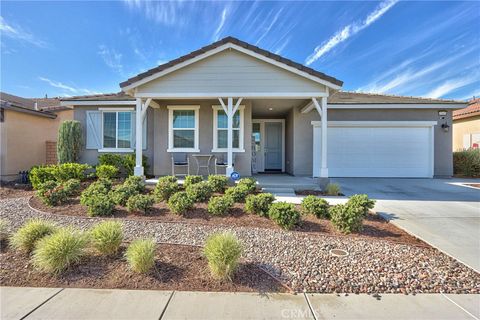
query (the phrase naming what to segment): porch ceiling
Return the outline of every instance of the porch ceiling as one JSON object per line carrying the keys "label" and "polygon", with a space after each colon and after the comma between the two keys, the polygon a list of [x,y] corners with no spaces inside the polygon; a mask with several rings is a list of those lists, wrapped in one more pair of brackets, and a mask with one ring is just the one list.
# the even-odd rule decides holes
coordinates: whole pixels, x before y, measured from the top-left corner
{"label": "porch ceiling", "polygon": [[306,104],[307,100],[303,99],[252,99],[252,118],[272,118],[285,117],[292,108],[295,107]]}

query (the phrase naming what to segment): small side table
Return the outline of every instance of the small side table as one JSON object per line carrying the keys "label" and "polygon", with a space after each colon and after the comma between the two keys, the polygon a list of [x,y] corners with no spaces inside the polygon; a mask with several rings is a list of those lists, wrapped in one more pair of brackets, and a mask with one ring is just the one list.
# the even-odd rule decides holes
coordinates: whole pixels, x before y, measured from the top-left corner
{"label": "small side table", "polygon": [[199,175],[201,169],[206,169],[208,175],[210,175],[210,162],[213,157],[213,155],[211,154],[194,154],[192,155],[196,162],[197,166],[197,175]]}

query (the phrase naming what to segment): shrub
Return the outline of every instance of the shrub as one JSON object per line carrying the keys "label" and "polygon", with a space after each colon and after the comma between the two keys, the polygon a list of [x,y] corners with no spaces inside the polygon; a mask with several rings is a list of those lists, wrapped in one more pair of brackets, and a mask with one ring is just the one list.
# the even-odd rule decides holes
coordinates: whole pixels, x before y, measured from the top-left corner
{"label": "shrub", "polygon": [[143,273],[147,273],[154,267],[155,263],[155,253],[156,245],[153,239],[137,239],[130,244],[127,249],[125,255],[127,261],[131,269],[136,272]]}
{"label": "shrub", "polygon": [[83,138],[81,125],[79,121],[71,120],[67,120],[62,122],[60,126],[58,131],[57,154],[58,162],[61,163],[76,162],[79,158],[80,152],[83,145]]}
{"label": "shrub", "polygon": [[153,190],[154,195],[158,201],[166,201],[175,193],[179,191],[179,186],[177,180],[177,178],[172,176],[164,176],[166,177],[159,178],[158,182],[155,187],[154,192]]}
{"label": "shrub", "polygon": [[213,234],[207,238],[204,249],[204,253],[207,259],[210,270],[213,277],[222,280],[231,280],[234,273],[237,268],[239,259],[240,259],[242,252],[242,246],[238,239],[232,234],[227,232],[225,233]]}
{"label": "shrub", "polygon": [[80,202],[82,205],[86,205],[88,206],[89,204],[95,196],[100,195],[106,195],[110,192],[112,184],[110,180],[105,179],[101,179],[90,184],[82,193],[80,198]]}
{"label": "shrub", "polygon": [[202,176],[194,175],[187,175],[184,180],[184,188],[186,188],[189,186],[203,181],[203,177]]}
{"label": "shrub", "polygon": [[91,240],[93,247],[98,250],[101,254],[108,255],[113,255],[117,253],[123,239],[122,223],[115,221],[105,221],[96,225],[92,228],[90,232]]}
{"label": "shrub", "polygon": [[71,179],[62,184],[65,192],[66,192],[67,196],[72,196],[77,195],[80,190],[81,185],[80,180],[76,179]]}
{"label": "shrub", "polygon": [[125,206],[130,197],[137,195],[139,193],[135,188],[134,186],[122,184],[117,186],[111,191],[110,195],[112,199],[113,202],[118,205]]}
{"label": "shrub", "polygon": [[210,185],[208,181],[204,181],[190,185],[186,188],[186,191],[189,197],[195,202],[202,202],[207,200],[211,197],[212,193],[212,190]]}
{"label": "shrub", "polygon": [[100,165],[96,167],[96,176],[101,179],[112,179],[118,175],[119,171],[120,170],[116,167],[112,165]]}
{"label": "shrub", "polygon": [[40,186],[36,193],[38,197],[42,200],[43,203],[49,206],[54,206],[58,205],[67,201],[68,195],[65,189],[62,185],[57,183],[53,181],[49,181],[40,185]]}
{"label": "shrub", "polygon": [[361,231],[362,227],[362,221],[364,217],[364,211],[363,207],[359,206],[352,205],[346,204],[340,204],[334,206],[330,208],[330,213],[332,224],[341,232],[347,234],[353,232]]}
{"label": "shrub", "polygon": [[[129,154],[124,156],[117,154],[110,154],[106,153],[108,154],[103,154],[99,156],[98,161],[99,159],[99,165],[111,165],[117,168],[120,173],[124,173],[128,176],[132,176],[134,173],[134,169],[136,162],[136,158],[135,154]],[[142,164],[146,171],[148,170],[147,157],[143,155],[142,158]]]}
{"label": "shrub", "polygon": [[33,189],[38,190],[42,184],[43,184],[49,181],[56,181],[55,174],[55,167],[57,167],[53,165],[49,165],[47,166],[36,166],[31,169],[29,173],[29,179]]}
{"label": "shrub", "polygon": [[85,171],[91,168],[88,164],[70,163],[64,163],[53,167],[54,171],[55,180],[60,182],[64,182],[68,180],[73,179],[84,180],[86,177]]}
{"label": "shrub", "polygon": [[328,183],[325,189],[326,194],[332,196],[337,196],[340,194],[340,190],[341,190],[339,185],[335,183]]}
{"label": "shrub", "polygon": [[112,197],[108,194],[99,193],[92,196],[91,197],[86,205],[88,209],[87,211],[89,216],[107,216],[112,214],[114,207],[115,203],[113,202]]}
{"label": "shrub", "polygon": [[46,236],[56,232],[57,228],[51,222],[39,219],[33,219],[28,221],[14,233],[11,239],[10,243],[12,247],[18,250],[22,250],[28,252],[32,251],[37,241]]}
{"label": "shrub", "polygon": [[309,195],[302,200],[301,205],[301,209],[302,213],[306,214],[310,214],[314,215],[318,218],[328,218],[329,214],[328,212],[329,206],[328,202],[324,199],[322,199],[312,195]]}
{"label": "shrub", "polygon": [[246,201],[245,208],[247,212],[255,214],[262,216],[267,216],[271,205],[274,202],[275,198],[272,194],[268,193],[261,193],[257,195],[251,195],[247,196]]}
{"label": "shrub", "polygon": [[243,202],[245,201],[245,197],[249,194],[249,191],[248,186],[242,185],[237,185],[237,186],[229,188],[225,191],[225,195],[232,197],[233,201],[238,203]]}
{"label": "shrub", "polygon": [[279,202],[277,203],[273,203],[270,208],[268,212],[269,217],[275,222],[283,228],[288,230],[293,228],[300,220],[300,213],[296,210],[294,205],[289,203],[283,202]]}
{"label": "shrub", "polygon": [[123,184],[127,186],[129,186],[135,189],[138,193],[144,192],[145,188],[145,183],[142,177],[136,176],[130,176],[126,178]]}
{"label": "shrub", "polygon": [[231,197],[227,196],[223,195],[225,196],[217,196],[210,198],[207,209],[210,214],[215,215],[224,215],[229,212],[229,211],[232,207],[234,203],[233,199]]}
{"label": "shrub", "polygon": [[8,220],[4,219],[0,219],[0,242],[2,242],[8,239],[10,235],[10,223]]}
{"label": "shrub", "polygon": [[194,205],[194,201],[188,196],[186,192],[182,191],[183,192],[178,192],[171,196],[167,204],[170,210],[174,213],[179,215],[183,214],[188,210],[192,209]]}
{"label": "shrub", "polygon": [[116,167],[119,171],[123,169],[123,165],[124,161],[122,155],[116,154],[102,153],[98,158],[99,165],[110,165]]}
{"label": "shrub", "polygon": [[152,207],[154,203],[154,199],[153,196],[149,195],[138,194],[129,198],[127,202],[127,209],[131,212],[136,212],[141,211],[145,214],[147,214],[147,211]]}
{"label": "shrub", "polygon": [[237,186],[245,186],[248,190],[249,193],[251,193],[255,191],[256,189],[256,180],[253,178],[243,178],[238,181]]}
{"label": "shrub", "polygon": [[[125,171],[128,176],[133,176],[134,172],[134,168],[136,164],[136,155],[134,154],[127,154],[123,159],[123,166]],[[144,155],[142,155],[142,165],[144,168],[145,172],[149,171],[148,170],[148,158]]]}
{"label": "shrub", "polygon": [[210,185],[213,192],[222,192],[228,183],[229,179],[225,176],[221,175],[209,175],[208,177],[208,181]]}
{"label": "shrub", "polygon": [[480,177],[480,149],[469,149],[465,150],[459,151],[453,153],[453,166],[454,174],[470,177]]}
{"label": "shrub", "polygon": [[78,263],[85,254],[88,243],[88,237],[84,234],[72,228],[62,228],[56,232],[41,239],[36,245],[33,256],[33,264],[39,269],[48,272],[59,273],[63,271],[73,264]]}
{"label": "shrub", "polygon": [[357,194],[350,197],[347,203],[349,205],[355,206],[359,206],[363,208],[365,217],[368,213],[369,209],[373,209],[373,208],[375,204],[375,200],[368,199],[368,195],[364,194]]}

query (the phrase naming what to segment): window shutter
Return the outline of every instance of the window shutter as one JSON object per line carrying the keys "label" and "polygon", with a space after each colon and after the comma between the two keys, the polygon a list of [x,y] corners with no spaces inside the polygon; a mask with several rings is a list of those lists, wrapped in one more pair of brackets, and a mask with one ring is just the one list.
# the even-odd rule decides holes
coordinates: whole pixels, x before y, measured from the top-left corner
{"label": "window shutter", "polygon": [[[131,116],[132,122],[132,143],[131,141],[132,148],[136,148],[136,112],[132,112],[132,118]],[[146,151],[147,145],[147,122],[148,112],[147,115],[144,120],[143,124],[142,141],[142,149]]]}
{"label": "window shutter", "polygon": [[102,116],[100,111],[86,111],[86,149],[102,149],[102,141],[101,137],[102,133]]}
{"label": "window shutter", "polygon": [[464,134],[463,139],[463,148],[465,149],[469,149],[471,147],[471,143],[470,134]]}

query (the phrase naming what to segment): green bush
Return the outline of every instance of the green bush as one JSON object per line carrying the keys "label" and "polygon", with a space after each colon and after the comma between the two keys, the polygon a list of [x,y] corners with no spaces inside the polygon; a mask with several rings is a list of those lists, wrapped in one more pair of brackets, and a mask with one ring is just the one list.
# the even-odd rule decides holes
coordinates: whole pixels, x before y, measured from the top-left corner
{"label": "green bush", "polygon": [[249,193],[251,193],[255,191],[256,189],[256,180],[253,178],[243,178],[238,181],[237,186],[245,186],[248,190]]}
{"label": "green bush", "polygon": [[332,196],[337,196],[339,195],[341,190],[339,184],[333,183],[328,183],[325,189],[326,194]]}
{"label": "green bush", "polygon": [[182,215],[188,210],[192,209],[194,206],[194,201],[188,196],[186,192],[182,191],[176,193],[170,197],[167,204],[169,208],[174,214],[177,214]]}
{"label": "green bush", "polygon": [[148,210],[151,209],[154,203],[154,199],[153,196],[149,195],[138,194],[129,198],[127,202],[127,209],[131,212],[136,212],[140,211],[144,213],[145,214],[147,214]]}
{"label": "green bush", "polygon": [[189,186],[203,181],[203,177],[202,176],[194,175],[187,175],[184,180],[184,184],[183,185],[185,189]]}
{"label": "green bush", "polygon": [[207,209],[210,214],[213,215],[224,215],[228,213],[231,209],[233,206],[234,202],[232,198],[224,195],[225,196],[217,196],[210,198]]}
{"label": "green bush", "polygon": [[90,231],[90,237],[93,247],[97,250],[102,254],[107,255],[113,255],[117,253],[122,242],[123,236],[122,223],[117,221],[104,221],[94,226]]}
{"label": "green bush", "polygon": [[20,250],[30,252],[33,250],[36,243],[40,239],[57,231],[57,229],[55,225],[48,221],[43,220],[39,219],[33,219],[28,221],[13,234],[11,238],[10,243],[15,250]]}
{"label": "green bush", "polygon": [[99,155],[98,159],[99,165],[110,165],[116,167],[120,172],[123,168],[123,162],[124,164],[123,156],[119,154],[115,154],[103,153]]}
{"label": "green bush", "polygon": [[209,175],[208,177],[208,181],[210,185],[213,192],[223,192],[223,191],[227,185],[229,180],[226,176],[222,175]]}
{"label": "green bush", "polygon": [[76,179],[69,179],[69,180],[63,183],[63,187],[65,192],[66,192],[67,196],[73,196],[77,195],[80,190],[81,186],[80,180]]}
{"label": "green bush", "polygon": [[58,133],[57,146],[57,157],[59,163],[67,163],[76,162],[79,158],[80,154],[83,144],[83,137],[81,125],[79,121],[73,120],[66,120],[61,123],[59,127]]}
{"label": "green bush", "polygon": [[[132,176],[134,173],[134,169],[136,162],[136,158],[135,154],[129,154],[124,156],[117,154],[111,154],[105,153],[107,154],[101,154],[98,159],[99,161],[99,165],[111,165],[117,168],[119,172],[127,175],[128,176]],[[142,164],[146,171],[148,171],[148,158],[143,155],[142,158]]]}
{"label": "green bush", "polygon": [[468,149],[466,150],[458,151],[453,153],[453,166],[454,174],[460,175],[468,177],[480,177],[480,149]]}
{"label": "green bush", "polygon": [[272,204],[268,212],[269,217],[281,227],[288,230],[293,228],[300,220],[300,213],[296,210],[294,205],[289,203],[283,202],[278,202]]}
{"label": "green bush", "polygon": [[56,165],[48,165],[46,166],[36,166],[31,169],[29,173],[29,179],[32,186],[34,190],[38,190],[42,184],[51,181],[53,182],[56,181],[55,175],[55,171]]}
{"label": "green bush", "polygon": [[225,194],[226,195],[232,197],[233,201],[239,203],[240,203],[245,201],[245,197],[250,193],[248,186],[242,185],[237,185],[237,186],[226,189]]}
{"label": "green bush", "polygon": [[207,200],[211,197],[212,193],[212,190],[210,185],[208,181],[203,181],[198,183],[192,184],[187,187],[186,186],[186,191],[189,197],[195,202],[203,202]]}
{"label": "green bush", "polygon": [[72,228],[62,228],[56,232],[41,239],[36,245],[33,255],[33,264],[39,269],[47,272],[60,273],[72,265],[79,262],[83,256],[85,256],[88,243],[88,237],[84,234]]}
{"label": "green bush", "polygon": [[145,183],[143,179],[143,177],[135,176],[130,176],[126,178],[123,184],[127,186],[130,186],[140,193],[144,192],[145,190]]}
{"label": "green bush", "polygon": [[63,185],[57,183],[53,181],[49,181],[40,185],[40,186],[36,193],[38,197],[42,200],[43,203],[49,206],[56,206],[66,202],[68,198],[68,195]]}
{"label": "green bush", "polygon": [[223,233],[214,234],[208,237],[205,243],[204,254],[206,256],[211,273],[214,278],[222,280],[231,280],[233,275],[237,268],[243,250],[240,241],[232,234],[227,232]]}
{"label": "green bush", "polygon": [[177,181],[177,178],[173,176],[160,177],[157,183],[153,192],[154,195],[158,202],[159,201],[166,201],[175,193],[179,191],[179,185]]}
{"label": "green bush", "polygon": [[10,223],[8,220],[0,218],[0,242],[2,242],[6,240],[10,237]]}
{"label": "green bush", "polygon": [[119,173],[119,169],[116,167],[112,165],[100,165],[96,167],[96,176],[101,179],[111,179],[115,178],[118,174]]}
{"label": "green bush", "polygon": [[362,231],[362,221],[364,217],[364,208],[360,206],[351,205],[347,204],[341,204],[331,207],[330,209],[331,223],[341,232],[347,234],[353,232]]}
{"label": "green bush", "polygon": [[[134,168],[136,164],[136,155],[134,154],[127,154],[123,159],[123,163],[124,169],[127,175],[129,176],[133,176],[134,172]],[[142,166],[144,167],[144,171],[147,172],[148,170],[148,158],[144,155],[142,155]]]}
{"label": "green bush", "polygon": [[64,182],[68,180],[73,179],[84,180],[86,177],[86,171],[92,167],[87,164],[71,163],[65,163],[54,166],[54,172],[55,180],[60,182]]}
{"label": "green bush", "polygon": [[304,214],[310,214],[314,215],[318,218],[328,218],[329,214],[328,210],[329,206],[328,202],[324,199],[322,199],[312,195],[309,195],[302,200],[301,205],[301,212]]}
{"label": "green bush", "polygon": [[245,210],[250,213],[256,214],[262,216],[267,216],[271,205],[275,201],[275,197],[269,193],[261,193],[257,195],[249,195],[246,199]]}
{"label": "green bush", "polygon": [[125,254],[126,259],[131,269],[136,272],[143,273],[147,273],[154,267],[155,263],[155,253],[156,245],[153,239],[137,239],[132,242],[128,247]]}
{"label": "green bush", "polygon": [[368,199],[368,195],[364,194],[357,194],[352,196],[348,200],[347,204],[353,206],[359,206],[363,208],[364,213],[365,217],[368,213],[369,209],[373,209],[373,208],[375,204],[375,200]]}
{"label": "green bush", "polygon": [[95,196],[100,195],[108,195],[111,189],[112,185],[111,181],[106,179],[101,179],[99,180],[94,182],[89,185],[82,193],[80,199],[80,204],[88,206],[89,204]]}
{"label": "green bush", "polygon": [[111,197],[113,202],[118,205],[125,206],[130,197],[140,194],[134,186],[122,184],[114,187],[110,194]]}
{"label": "green bush", "polygon": [[86,205],[87,207],[87,211],[89,216],[105,216],[112,215],[115,204],[113,201],[111,195],[99,193],[92,196],[91,197]]}

